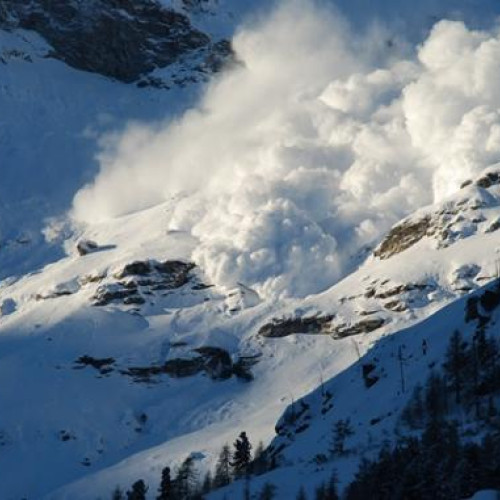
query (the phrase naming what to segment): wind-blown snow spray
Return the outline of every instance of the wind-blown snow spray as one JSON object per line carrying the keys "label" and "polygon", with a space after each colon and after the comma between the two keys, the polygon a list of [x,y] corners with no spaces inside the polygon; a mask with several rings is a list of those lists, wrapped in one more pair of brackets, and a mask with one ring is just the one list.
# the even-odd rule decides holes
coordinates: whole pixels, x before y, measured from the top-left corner
{"label": "wind-blown snow spray", "polygon": [[413,48],[379,25],[356,35],[334,10],[316,6],[313,2],[286,2],[260,21],[242,27],[234,37],[234,47],[241,64],[211,82],[198,106],[167,125],[130,125],[123,134],[107,138],[100,155],[101,171],[93,183],[83,188],[74,199],[73,217],[91,223],[115,217],[159,203],[183,193],[169,215],[169,229],[189,231],[199,241],[192,257],[216,284],[232,286],[238,281],[254,287],[263,296],[303,296],[327,288],[357,265],[356,253],[368,242],[375,241],[395,222],[415,208],[441,199],[458,188],[463,181],[500,158],[500,37],[497,32],[473,31],[460,21],[439,21],[422,44]]}

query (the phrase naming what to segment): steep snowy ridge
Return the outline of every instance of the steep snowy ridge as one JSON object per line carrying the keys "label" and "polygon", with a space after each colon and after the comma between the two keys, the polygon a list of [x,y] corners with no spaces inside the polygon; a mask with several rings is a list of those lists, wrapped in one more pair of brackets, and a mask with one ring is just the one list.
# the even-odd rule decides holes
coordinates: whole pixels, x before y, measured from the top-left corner
{"label": "steep snowy ridge", "polygon": [[[442,203],[424,208],[395,226],[374,250],[373,255],[354,273],[324,293],[293,303],[297,310],[291,308],[280,318],[276,318],[263,327],[262,334],[268,337],[282,337],[292,333],[301,333],[300,322],[295,327],[287,327],[295,318],[318,317],[317,326],[311,325],[312,333],[325,333],[337,338],[360,333],[367,333],[381,329],[397,330],[402,322],[407,323],[426,316],[437,307],[481,286],[495,277],[497,273],[498,248],[496,234],[500,212],[500,193],[497,179],[499,167],[491,167]],[[321,314],[327,316],[328,321],[321,322]],[[478,239],[485,243],[478,245]],[[418,261],[418,266],[410,265]]]}
{"label": "steep snowy ridge", "polygon": [[[465,342],[472,346],[479,330],[487,336],[500,340],[498,329],[500,297],[498,279],[465,298],[456,301],[418,324],[389,336],[383,336],[369,351],[346,370],[330,380],[326,381],[313,393],[289,406],[276,425],[277,436],[267,450],[282,467],[253,479],[252,491],[259,491],[267,481],[278,486],[278,498],[293,498],[302,484],[311,497],[318,485],[329,480],[332,470],[336,471],[340,489],[344,489],[354,477],[360,458],[372,459],[379,455],[381,449],[405,434],[412,435],[412,430],[405,425],[403,411],[412,399],[417,386],[424,387],[431,375],[442,368],[453,332],[460,331]],[[459,432],[469,439],[478,441],[488,430],[488,418],[477,418],[475,407],[454,410],[453,418],[458,422]],[[347,437],[345,446],[347,451],[344,455],[331,457],[334,438],[334,423],[349,420],[353,434]],[[217,500],[227,495],[236,497],[243,493],[243,484],[239,484],[209,496]],[[482,402],[484,415],[488,404],[486,397]],[[471,315],[471,309],[477,312]]]}
{"label": "steep snowy ridge", "polygon": [[491,166],[478,179],[465,181],[461,187],[461,192],[452,198],[439,208],[424,209],[396,226],[374,252],[375,256],[386,259],[409,248],[425,237],[432,237],[436,242],[438,248],[445,248],[462,239],[478,232],[483,233],[491,233],[497,231],[500,227],[500,221],[497,210],[498,204],[498,194],[495,188],[499,183],[499,175],[498,166]]}
{"label": "steep snowy ridge", "polygon": [[[477,300],[481,304],[486,295],[495,297],[495,305],[487,307],[481,306],[480,316],[488,319],[487,332],[497,336],[498,306],[500,300],[498,279],[478,291],[465,298],[458,300],[411,328],[402,330],[391,336],[385,336],[350,368],[301,401],[297,401],[296,408],[300,408],[303,401],[315,416],[307,425],[311,430],[305,429],[302,434],[296,430],[303,422],[293,422],[292,431],[286,424],[291,408],[286,409],[285,417],[278,423],[279,435],[272,444],[273,449],[283,448],[285,460],[290,459],[309,461],[318,453],[328,454],[327,448],[331,445],[331,430],[333,421],[344,418],[360,419],[354,422],[354,428],[362,426],[375,429],[371,437],[368,430],[364,435],[357,437],[357,443],[378,450],[381,444],[377,439],[388,439],[401,417],[401,410],[411,395],[416,385],[425,383],[432,368],[441,366],[445,358],[445,353],[452,334],[458,329],[469,342],[479,326],[479,316],[470,318],[471,305]],[[405,358],[404,371],[404,394],[401,388],[402,382],[398,352],[399,347],[403,349]],[[304,452],[307,441],[312,455],[308,457]],[[427,349],[423,352],[422,343],[426,339]],[[474,415],[467,415],[469,421],[474,421]],[[362,367],[370,367],[370,372]],[[319,449],[321,443],[326,447]]]}

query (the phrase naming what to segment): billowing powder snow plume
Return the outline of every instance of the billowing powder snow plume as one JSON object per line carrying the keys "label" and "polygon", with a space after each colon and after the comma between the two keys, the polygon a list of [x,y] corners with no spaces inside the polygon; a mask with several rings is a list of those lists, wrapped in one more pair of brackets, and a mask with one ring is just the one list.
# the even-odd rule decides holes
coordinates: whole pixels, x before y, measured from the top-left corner
{"label": "billowing powder snow plume", "polygon": [[355,37],[336,13],[299,1],[287,2],[259,23],[242,28],[234,38],[234,47],[241,63],[211,84],[198,107],[167,126],[131,125],[122,136],[108,138],[100,157],[102,169],[94,183],[79,191],[74,202],[74,218],[90,223],[112,218],[156,204],[183,192],[170,217],[170,228],[189,231],[200,241],[192,257],[215,283],[230,286],[239,281],[255,287],[261,295],[304,295],[325,289],[351,269],[363,244],[375,240],[402,216],[457,189],[464,180],[500,158],[500,34],[470,30],[460,21],[442,21],[436,24],[423,44],[414,50],[379,26]]}

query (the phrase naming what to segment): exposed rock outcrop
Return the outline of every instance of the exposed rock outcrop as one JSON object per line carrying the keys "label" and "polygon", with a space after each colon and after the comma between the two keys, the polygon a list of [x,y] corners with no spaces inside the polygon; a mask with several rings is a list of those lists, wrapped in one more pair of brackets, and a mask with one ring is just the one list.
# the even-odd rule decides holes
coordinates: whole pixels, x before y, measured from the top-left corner
{"label": "exposed rock outcrop", "polygon": [[280,338],[295,334],[321,334],[330,332],[331,321],[335,318],[332,314],[325,316],[317,316],[301,318],[299,317],[287,319],[275,319],[259,328],[259,335],[268,338]]}
{"label": "exposed rock outcrop", "polygon": [[138,277],[138,285],[161,285],[167,288],[177,288],[187,283],[189,273],[196,265],[190,262],[172,261],[159,262],[152,260],[145,261],[136,261],[126,265],[114,275],[115,278],[122,279],[129,277]]}
{"label": "exposed rock outcrop", "polygon": [[294,334],[326,334],[331,335],[336,338],[340,338],[365,333],[369,333],[380,328],[386,323],[386,319],[379,317],[365,319],[352,323],[342,323],[334,324],[335,315],[326,315],[301,318],[300,317],[289,319],[275,319],[261,327],[258,334],[267,338],[282,338]]}
{"label": "exposed rock outcrop", "polygon": [[233,365],[231,357],[227,351],[223,349],[215,347],[203,347],[193,350],[202,357],[204,371],[213,379],[226,379],[231,377],[233,373]]}
{"label": "exposed rock outcrop", "polygon": [[114,370],[110,367],[115,363],[115,359],[111,357],[105,358],[95,358],[91,356],[87,355],[83,355],[78,358],[75,362],[75,369],[82,369],[89,366],[100,372],[102,374],[106,374]]}
{"label": "exposed rock outcrop", "polygon": [[104,306],[117,301],[122,301],[124,305],[137,304],[143,304],[145,300],[139,293],[137,286],[129,286],[119,283],[113,283],[99,286],[93,298],[93,305],[98,306]]}
{"label": "exposed rock outcrop", "polygon": [[186,14],[162,6],[157,0],[26,0],[3,0],[0,5],[0,28],[8,29],[19,28],[36,31],[54,48],[50,55],[77,69],[98,73],[125,82],[134,82],[155,69],[168,66],[201,49],[206,49],[204,70],[217,71],[227,56],[232,52],[227,42],[212,43],[210,37],[194,28]]}
{"label": "exposed rock outcrop", "polygon": [[370,333],[382,327],[387,321],[383,318],[377,317],[372,319],[365,319],[353,324],[343,324],[336,326],[333,330],[333,335],[337,338],[341,338],[355,335],[362,334]]}
{"label": "exposed rock outcrop", "polygon": [[396,254],[400,253],[414,245],[426,235],[430,227],[430,217],[424,217],[423,219],[416,221],[406,221],[394,227],[374,252],[374,255],[382,259],[387,259]]}
{"label": "exposed rock outcrop", "polygon": [[123,374],[130,376],[137,382],[151,382],[153,376],[166,375],[176,378],[181,378],[188,377],[204,373],[213,380],[226,380],[233,376],[249,382],[253,377],[250,368],[258,362],[258,356],[240,356],[235,363],[228,352],[224,349],[218,347],[206,346],[192,350],[190,356],[170,359],[161,365],[154,365],[138,367],[132,367],[122,371]]}
{"label": "exposed rock outcrop", "polygon": [[154,292],[178,289],[188,283],[191,278],[190,273],[195,266],[193,263],[187,263],[179,261],[170,261],[160,262],[152,260],[138,261],[127,264],[112,276],[118,281],[103,284],[98,287],[93,298],[93,305],[98,306],[104,306],[114,302],[121,302],[126,305],[140,305],[145,303],[144,295],[149,295]]}
{"label": "exposed rock outcrop", "polygon": [[500,172],[496,171],[490,171],[485,173],[485,174],[475,181],[475,184],[480,187],[486,189],[494,185],[500,184]]}
{"label": "exposed rock outcrop", "polygon": [[387,235],[374,251],[374,256],[384,260],[405,251],[425,238],[432,238],[436,243],[437,248],[445,248],[462,239],[467,238],[477,233],[491,233],[500,229],[500,217],[498,217],[498,209],[500,205],[500,194],[498,188],[500,184],[500,171],[497,166],[487,169],[478,179],[467,181],[462,184],[462,189],[458,194],[441,205],[427,210],[419,216],[406,219],[392,228]]}

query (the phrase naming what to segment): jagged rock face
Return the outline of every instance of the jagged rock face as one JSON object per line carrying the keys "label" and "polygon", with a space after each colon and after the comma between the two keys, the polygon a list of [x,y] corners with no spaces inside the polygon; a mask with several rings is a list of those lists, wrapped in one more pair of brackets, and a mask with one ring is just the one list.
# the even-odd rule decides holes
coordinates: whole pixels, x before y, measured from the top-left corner
{"label": "jagged rock face", "polygon": [[208,36],[192,27],[189,20],[184,14],[164,8],[155,0],[30,0],[22,2],[18,0],[3,0],[0,5],[0,28],[21,28],[37,31],[55,49],[51,55],[78,69],[94,72],[126,82],[133,82],[158,67],[166,67],[193,51],[209,45],[211,41]]}
{"label": "jagged rock face", "polygon": [[492,233],[500,229],[500,171],[497,166],[489,169],[476,179],[463,182],[461,191],[452,198],[432,208],[417,218],[413,216],[404,220],[392,228],[388,234],[374,251],[374,256],[382,260],[388,259],[394,255],[400,254],[425,238],[432,238],[436,243],[436,248],[446,248],[460,240],[467,238],[478,233]]}
{"label": "jagged rock face", "polygon": [[294,334],[323,334],[331,335],[336,338],[341,338],[364,333],[369,333],[382,327],[387,321],[383,318],[379,318],[365,319],[355,323],[345,323],[333,324],[336,315],[328,315],[305,318],[298,317],[289,319],[275,319],[260,328],[258,334],[266,338],[282,338]]}
{"label": "jagged rock face", "polygon": [[380,245],[374,252],[374,255],[382,259],[386,259],[409,248],[422,239],[426,235],[430,225],[429,217],[424,217],[423,219],[416,222],[404,222],[394,227]]}
{"label": "jagged rock face", "polygon": [[333,334],[335,338],[343,338],[355,335],[370,333],[380,328],[385,325],[386,319],[377,317],[372,319],[365,319],[353,324],[342,324],[335,327]]}
{"label": "jagged rock face", "polygon": [[486,173],[474,182],[473,180],[466,180],[461,186],[461,190],[470,185],[474,184],[479,187],[486,189],[492,186],[500,183],[500,172],[496,171],[491,171]]}
{"label": "jagged rock face", "polygon": [[152,296],[156,292],[160,292],[177,289],[187,284],[190,280],[195,279],[189,274],[195,266],[194,264],[177,261],[158,262],[154,261],[135,261],[125,266],[114,275],[115,279],[120,281],[112,281],[98,287],[93,299],[93,305],[98,306],[104,306],[113,303],[121,302],[125,305],[140,305],[145,303],[144,295]]}
{"label": "jagged rock face", "polygon": [[[247,357],[249,356],[240,356],[234,363],[228,351],[219,347],[205,346],[192,350],[189,356],[185,357],[178,357],[167,360],[163,365],[156,365],[137,367],[131,367],[121,371],[122,374],[130,376],[137,382],[151,382],[155,376],[163,375],[167,375],[174,378],[180,378],[191,377],[199,374],[204,373],[213,380],[225,380],[231,378],[233,375],[239,379],[246,381],[254,380],[250,369],[259,361],[259,356]],[[86,356],[80,358],[76,361],[82,366],[84,360],[86,364],[95,367],[95,361]],[[88,358],[93,362],[87,362]]]}
{"label": "jagged rock face", "polygon": [[321,317],[298,318],[284,319],[275,319],[271,322],[264,325],[259,329],[259,335],[268,338],[279,338],[286,337],[293,334],[317,334],[328,333],[330,330],[330,323],[335,317],[331,315]]}

